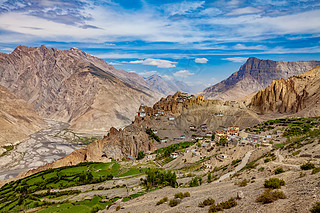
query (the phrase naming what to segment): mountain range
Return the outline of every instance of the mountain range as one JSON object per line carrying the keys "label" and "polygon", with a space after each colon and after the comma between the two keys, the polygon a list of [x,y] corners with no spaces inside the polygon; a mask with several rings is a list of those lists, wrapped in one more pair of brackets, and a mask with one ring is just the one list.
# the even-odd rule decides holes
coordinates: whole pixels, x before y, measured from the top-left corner
{"label": "mountain range", "polygon": [[226,79],[216,84],[205,89],[196,95],[202,95],[208,99],[235,100],[251,94],[266,88],[273,80],[286,79],[292,76],[296,75],[301,74],[310,70],[318,65],[320,65],[320,61],[296,61],[292,62],[282,61],[262,60],[254,57],[250,57],[246,62],[246,63],[241,66],[239,70]]}
{"label": "mountain range", "polygon": [[112,65],[108,65],[105,61],[88,54],[76,48],[64,51],[52,48],[48,48],[44,46],[38,47],[31,47],[19,46],[10,54],[0,53],[0,83],[11,91],[34,107],[35,111],[43,118],[61,121],[69,123],[72,129],[80,132],[103,133],[112,126],[119,128],[131,123],[136,111],[141,104],[152,104],[164,95],[159,93],[154,89],[141,77],[137,74],[115,69]]}

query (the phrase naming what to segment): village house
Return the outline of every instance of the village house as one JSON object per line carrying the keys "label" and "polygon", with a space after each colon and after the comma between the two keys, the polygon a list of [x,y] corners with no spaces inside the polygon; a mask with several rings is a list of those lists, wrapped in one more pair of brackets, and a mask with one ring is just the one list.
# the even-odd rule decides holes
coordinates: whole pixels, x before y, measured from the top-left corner
{"label": "village house", "polygon": [[238,136],[239,134],[239,127],[237,126],[229,126],[227,129],[227,135],[230,136]]}
{"label": "village house", "polygon": [[166,137],[160,140],[162,141],[160,142],[164,143],[168,141],[168,137]]}
{"label": "village house", "polygon": [[137,116],[140,117],[146,117],[146,112],[137,112]]}
{"label": "village house", "polygon": [[174,153],[176,152],[170,154],[171,159],[172,158],[177,158],[178,157],[178,153]]}
{"label": "village house", "polygon": [[181,93],[180,96],[183,97],[188,97],[188,93]]}
{"label": "village house", "polygon": [[222,131],[218,131],[218,129],[215,134],[215,137],[217,141],[220,141],[221,138],[224,138],[228,139],[228,137],[227,132],[223,130]]}
{"label": "village house", "polygon": [[159,110],[158,109],[157,114],[162,115],[164,115],[164,111],[163,110]]}
{"label": "village house", "polygon": [[224,114],[220,112],[219,113],[215,113],[215,116],[222,117],[224,116]]}

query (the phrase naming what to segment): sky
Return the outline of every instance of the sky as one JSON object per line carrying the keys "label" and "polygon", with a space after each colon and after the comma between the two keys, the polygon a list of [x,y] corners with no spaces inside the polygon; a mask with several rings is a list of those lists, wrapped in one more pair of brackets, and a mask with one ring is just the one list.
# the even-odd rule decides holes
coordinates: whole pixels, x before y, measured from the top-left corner
{"label": "sky", "polygon": [[265,59],[290,61],[303,60],[320,60],[320,0],[208,0],[204,1],[168,0],[74,0],[67,1],[52,0],[0,0],[0,52],[11,53],[17,45],[31,46],[39,46],[43,44],[49,48],[68,49],[75,47],[88,53],[103,59],[117,68],[136,73],[144,77],[157,74],[166,79],[178,79],[188,84],[193,91],[199,91],[226,78],[239,69],[242,64],[250,57]]}

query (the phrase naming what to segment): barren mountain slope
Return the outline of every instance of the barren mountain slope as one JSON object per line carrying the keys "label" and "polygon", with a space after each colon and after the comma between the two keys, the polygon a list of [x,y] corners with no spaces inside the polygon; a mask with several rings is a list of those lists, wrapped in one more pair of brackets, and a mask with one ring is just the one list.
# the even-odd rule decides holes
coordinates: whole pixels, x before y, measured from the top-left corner
{"label": "barren mountain slope", "polygon": [[[0,83],[32,105],[39,114],[45,118],[50,119],[67,122],[71,123],[71,128],[83,132],[99,132],[108,130],[112,126],[120,127],[130,123],[134,116],[136,110],[141,103],[152,104],[161,96],[158,93],[146,86],[146,83],[140,83],[139,77],[131,79],[130,75],[124,71],[117,70],[103,61],[74,48],[68,51],[63,51],[56,49],[49,49],[44,46],[38,47],[27,47],[19,46],[10,54],[0,54]],[[127,75],[127,78],[120,78],[116,76],[123,76]],[[81,54],[87,57],[80,57]]]}
{"label": "barren mountain slope", "polygon": [[23,140],[27,138],[31,134],[39,130],[46,125],[45,123],[39,115],[37,115],[31,105],[27,104],[24,100],[17,98],[14,94],[4,87],[0,85],[0,146],[14,144]]}
{"label": "barren mountain slope", "polygon": [[273,80],[277,80],[282,78],[286,79],[292,76],[303,73],[313,68],[318,65],[320,65],[320,61],[302,61],[290,62],[282,61],[262,60],[252,57],[247,60],[245,64],[240,67],[239,71],[235,72],[228,78],[224,80],[219,83],[207,88],[197,95],[202,95],[206,98],[210,99],[235,100],[253,93],[263,89],[267,87]]}
{"label": "barren mountain slope", "polygon": [[317,67],[305,73],[291,77],[286,80],[282,79],[273,81],[266,89],[258,92],[251,100],[250,107],[256,110],[261,113],[275,112],[286,113],[299,113],[296,115],[305,117],[308,116],[318,116],[320,113],[320,107],[319,103],[320,93],[320,66]]}
{"label": "barren mountain slope", "polygon": [[167,95],[172,95],[178,91],[190,92],[188,91],[187,90],[187,85],[186,85],[182,82],[175,80],[171,81],[169,80],[165,80],[161,77],[156,74],[155,74],[151,76],[147,78],[146,77],[146,82],[152,87],[154,88],[160,93]]}

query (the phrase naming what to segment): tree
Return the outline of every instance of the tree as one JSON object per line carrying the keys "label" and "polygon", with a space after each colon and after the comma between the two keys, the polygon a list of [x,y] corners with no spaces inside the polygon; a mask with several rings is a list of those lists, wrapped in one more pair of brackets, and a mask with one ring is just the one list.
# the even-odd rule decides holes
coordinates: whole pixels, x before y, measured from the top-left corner
{"label": "tree", "polygon": [[227,142],[227,138],[223,137],[221,137],[219,141],[219,145],[225,146]]}
{"label": "tree", "polygon": [[143,151],[139,151],[138,154],[137,160],[143,159],[145,156],[145,155]]}
{"label": "tree", "polygon": [[210,171],[208,174],[208,181],[206,182],[211,183],[212,181],[212,177]]}
{"label": "tree", "polygon": [[212,141],[214,141],[215,137],[215,133],[212,133],[211,140]]}

